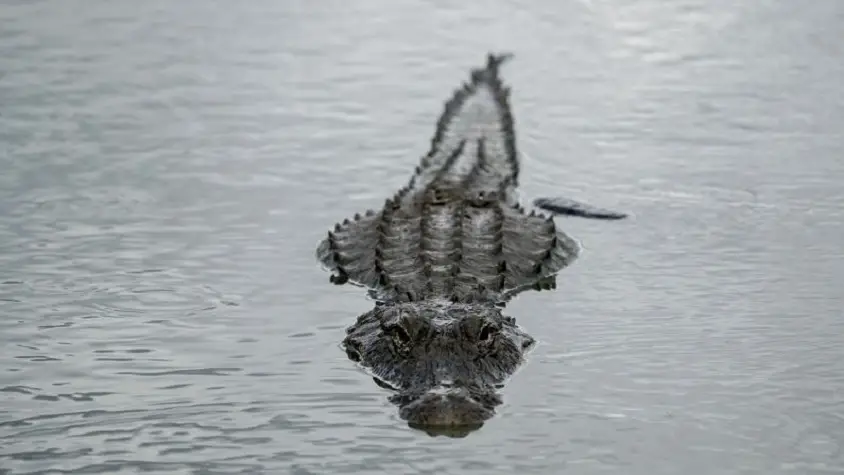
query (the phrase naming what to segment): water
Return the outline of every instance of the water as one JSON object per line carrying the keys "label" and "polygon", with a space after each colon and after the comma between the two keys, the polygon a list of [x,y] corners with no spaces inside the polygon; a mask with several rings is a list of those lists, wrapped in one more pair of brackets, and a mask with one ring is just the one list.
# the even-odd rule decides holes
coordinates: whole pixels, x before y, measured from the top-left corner
{"label": "water", "polygon": [[[844,472],[844,322],[840,317],[844,271],[844,163],[841,158],[844,100],[840,2],[657,0],[477,3],[415,2],[115,2],[4,1],[0,12],[0,473],[443,473],[812,474]],[[431,437],[400,422],[384,391],[352,366],[338,346],[347,325],[372,306],[358,289],[332,286],[313,258],[315,244],[335,221],[380,203],[404,182],[426,148],[442,101],[489,49],[516,53],[503,72],[512,87],[527,196],[560,194],[634,214],[624,222],[559,220],[585,247],[584,256],[558,278],[558,291],[521,296],[508,309],[540,343],[503,393],[505,403],[496,418],[465,438]]]}

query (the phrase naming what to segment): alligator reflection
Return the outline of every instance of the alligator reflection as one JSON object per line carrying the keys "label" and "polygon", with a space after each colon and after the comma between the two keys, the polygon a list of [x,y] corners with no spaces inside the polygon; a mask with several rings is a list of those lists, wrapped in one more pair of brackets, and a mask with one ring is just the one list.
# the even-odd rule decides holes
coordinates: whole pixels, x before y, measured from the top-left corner
{"label": "alligator reflection", "polygon": [[433,435],[465,436],[488,420],[502,401],[498,391],[522,363],[535,341],[501,311],[511,298],[526,290],[555,288],[555,274],[578,258],[579,245],[555,225],[553,213],[602,219],[617,219],[623,215],[561,198],[539,200],[553,216],[526,213],[515,197],[519,171],[512,117],[508,103],[509,89],[499,80],[499,66],[510,56],[489,54],[485,68],[472,70],[470,81],[457,90],[444,107],[430,149],[407,184],[377,212],[371,210],[337,224],[319,244],[316,258],[333,272],[330,279],[335,284],[351,283],[368,288],[377,305],[349,327],[343,345],[348,357],[372,375],[378,384],[394,393],[389,400],[397,406],[401,418]]}

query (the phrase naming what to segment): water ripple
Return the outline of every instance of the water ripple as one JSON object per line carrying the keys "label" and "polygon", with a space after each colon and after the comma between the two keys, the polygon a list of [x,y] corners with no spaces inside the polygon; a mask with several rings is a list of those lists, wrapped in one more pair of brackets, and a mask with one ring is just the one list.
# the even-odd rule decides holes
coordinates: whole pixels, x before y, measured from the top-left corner
{"label": "water ripple", "polygon": [[[488,5],[366,2],[345,6],[257,1],[224,7],[193,2],[142,2],[130,11],[113,1],[76,2],[6,1],[0,13],[0,171],[0,473],[431,473],[839,473],[843,454],[841,282],[844,278],[841,142],[841,8],[834,2],[627,1],[554,3],[535,8],[501,0]],[[338,346],[347,325],[372,305],[358,290],[332,287],[313,260],[314,246],[334,221],[382,203],[401,184],[424,149],[441,101],[467,66],[489,49],[515,51],[517,59],[505,74],[512,84],[527,195],[564,195],[631,213],[631,219],[613,224],[562,218],[558,223],[585,245],[582,259],[558,278],[558,291],[518,298],[506,310],[541,342],[503,392],[504,404],[495,419],[465,438],[430,437],[400,421],[386,393],[350,363]]]}

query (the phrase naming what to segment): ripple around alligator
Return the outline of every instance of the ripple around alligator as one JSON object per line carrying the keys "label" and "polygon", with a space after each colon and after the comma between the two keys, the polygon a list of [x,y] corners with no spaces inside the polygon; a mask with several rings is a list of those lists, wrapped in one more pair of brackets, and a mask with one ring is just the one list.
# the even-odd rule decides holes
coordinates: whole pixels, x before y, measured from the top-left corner
{"label": "ripple around alligator", "polygon": [[[113,1],[60,2],[7,1],[0,12],[0,349],[0,473],[473,473],[841,473],[843,454],[841,388],[844,378],[840,283],[844,278],[841,139],[843,120],[840,3],[655,1],[560,2],[537,9],[507,1],[446,7],[425,2],[363,2],[344,7],[254,1],[220,9],[196,2],[138,2],[131,11]],[[465,438],[432,437],[401,424],[382,389],[350,364],[338,347],[345,326],[371,305],[358,290],[331,287],[313,259],[313,246],[335,219],[376,205],[401,184],[425,148],[440,102],[469,65],[489,49],[516,53],[505,77],[511,82],[527,196],[563,195],[632,214],[632,219],[612,224],[563,219],[561,225],[584,244],[583,258],[559,277],[557,290],[516,300],[508,310],[540,343],[504,392],[499,416]]]}

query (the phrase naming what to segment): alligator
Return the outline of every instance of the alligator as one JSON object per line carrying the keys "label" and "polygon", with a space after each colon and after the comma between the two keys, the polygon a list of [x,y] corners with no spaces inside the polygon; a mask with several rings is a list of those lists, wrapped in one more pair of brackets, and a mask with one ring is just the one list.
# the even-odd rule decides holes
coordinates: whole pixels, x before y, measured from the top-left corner
{"label": "alligator", "polygon": [[377,384],[394,392],[390,399],[399,409],[399,416],[414,427],[478,427],[493,416],[502,399],[497,392],[523,362],[525,355],[534,345],[534,339],[517,325],[515,319],[501,312],[514,296],[526,290],[548,290],[556,287],[556,274],[576,260],[581,250],[578,243],[554,224],[555,214],[600,219],[620,219],[626,215],[564,198],[539,198],[533,205],[551,214],[525,210],[516,196],[520,167],[509,100],[510,90],[499,77],[499,67],[513,55],[489,53],[485,67],[471,69],[470,80],[462,84],[445,104],[427,154],[422,158],[408,182],[377,211],[369,210],[337,224],[317,246],[316,259],[331,272],[330,281],[336,285],[351,284],[366,288],[376,305],[347,329],[342,345],[348,357],[371,375]]}

